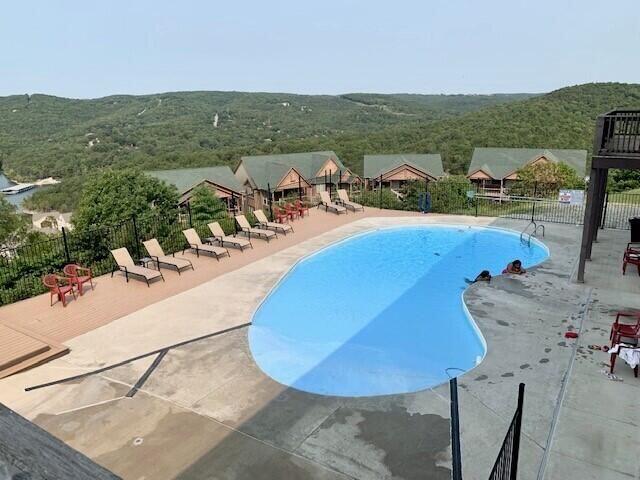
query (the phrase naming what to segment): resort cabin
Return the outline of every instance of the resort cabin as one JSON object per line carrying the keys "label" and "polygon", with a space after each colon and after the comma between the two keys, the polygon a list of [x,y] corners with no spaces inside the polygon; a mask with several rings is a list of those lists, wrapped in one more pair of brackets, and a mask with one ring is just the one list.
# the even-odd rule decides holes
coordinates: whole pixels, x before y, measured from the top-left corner
{"label": "resort cabin", "polygon": [[376,188],[381,182],[383,186],[397,191],[408,182],[415,181],[425,182],[435,181],[444,176],[441,154],[388,154],[386,155],[364,155],[364,176],[370,186]]}
{"label": "resort cabin", "polygon": [[467,177],[481,188],[484,194],[502,196],[518,179],[517,172],[522,168],[542,162],[564,163],[574,169],[579,176],[584,176],[586,167],[587,150],[519,148],[482,148],[474,148],[474,150]]}
{"label": "resort cabin", "polygon": [[259,209],[269,204],[269,193],[273,201],[289,198],[312,197],[331,183],[333,189],[337,186],[341,188],[348,187],[354,183],[360,181],[359,177],[346,168],[333,151],[323,151],[286,154],[250,156],[243,156],[235,172],[237,180],[243,187],[248,206],[254,209]]}
{"label": "resort cabin", "polygon": [[243,200],[243,189],[229,166],[216,166],[214,167],[147,171],[146,174],[173,185],[176,187],[180,195],[179,204],[182,206],[188,204],[195,188],[202,185],[212,190],[214,194],[225,202],[230,213],[236,212],[241,208]]}

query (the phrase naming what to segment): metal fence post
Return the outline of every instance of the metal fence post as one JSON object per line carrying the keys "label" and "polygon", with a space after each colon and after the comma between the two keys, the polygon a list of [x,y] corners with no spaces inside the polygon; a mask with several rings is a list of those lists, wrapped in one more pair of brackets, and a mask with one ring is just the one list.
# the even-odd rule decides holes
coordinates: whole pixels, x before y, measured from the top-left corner
{"label": "metal fence post", "polygon": [[478,207],[479,201],[478,197],[479,191],[479,183],[476,183],[476,192],[474,200],[475,200],[475,217],[478,217]]}
{"label": "metal fence post", "polygon": [[299,200],[302,201],[302,196],[301,183],[301,179],[299,174],[298,176],[298,192]]}
{"label": "metal fence post", "polygon": [[457,380],[455,377],[450,379],[450,399],[451,421],[451,439],[452,461],[452,480],[462,480],[462,467],[460,443],[459,428],[459,414],[458,405]]}
{"label": "metal fence post", "polygon": [[193,228],[192,215],[190,204],[191,203],[187,203],[187,210],[188,214],[189,226],[191,228]]}
{"label": "metal fence post", "polygon": [[521,427],[523,412],[524,392],[525,384],[520,382],[519,386],[517,411],[518,415],[515,425],[513,438],[513,442],[511,464],[511,473],[510,480],[517,480],[517,470],[519,455],[519,447],[521,432]]}
{"label": "metal fence post", "polygon": [[272,193],[270,187],[270,183],[268,183],[268,200],[270,220],[273,221],[273,214],[272,197]]}
{"label": "metal fence post", "polygon": [[601,226],[600,228],[603,229],[605,228],[606,219],[607,215],[608,201],[609,197],[609,193],[608,190],[605,194],[604,209],[602,217]]}
{"label": "metal fence post", "polygon": [[382,175],[380,175],[379,180],[379,209],[382,209]]}
{"label": "metal fence post", "polygon": [[332,176],[332,172],[330,169],[329,174],[329,198],[331,198],[332,192],[332,183],[333,181]]}
{"label": "metal fence post", "polygon": [[532,214],[531,221],[534,222],[535,220],[535,206],[537,191],[537,182],[534,183],[534,188],[532,204]]}
{"label": "metal fence post", "polygon": [[65,227],[61,227],[63,242],[64,246],[65,258],[67,263],[71,263],[70,256],[66,231]]}
{"label": "metal fence post", "polygon": [[139,242],[140,243],[138,232],[136,219],[135,214],[133,217],[132,215],[132,220],[134,232],[135,242],[136,254],[138,259],[142,258],[141,257],[140,248]]}

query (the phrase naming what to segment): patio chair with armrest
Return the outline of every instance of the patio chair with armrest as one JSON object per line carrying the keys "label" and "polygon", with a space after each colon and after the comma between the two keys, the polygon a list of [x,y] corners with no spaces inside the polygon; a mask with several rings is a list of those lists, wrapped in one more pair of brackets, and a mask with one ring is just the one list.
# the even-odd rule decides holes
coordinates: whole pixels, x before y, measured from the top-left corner
{"label": "patio chair with armrest", "polygon": [[91,269],[83,267],[79,265],[75,264],[68,264],[63,268],[63,272],[65,276],[71,279],[71,284],[76,286],[78,291],[81,296],[83,295],[83,285],[89,281],[92,291],[94,287],[92,280],[92,273]]}
{"label": "patio chair with armrest", "polygon": [[150,281],[159,278],[164,282],[165,279],[160,271],[141,266],[135,264],[126,247],[110,250],[116,264],[116,268],[111,273],[111,278],[116,271],[124,272],[127,283],[129,282],[129,277],[140,278],[147,282],[147,286],[150,286]]}
{"label": "patio chair with armrest", "polygon": [[276,222],[281,223],[288,223],[289,218],[294,219],[288,213],[288,212],[281,210],[278,206],[274,205],[272,207],[273,214],[275,217]]}
{"label": "patio chair with armrest", "polygon": [[252,235],[266,239],[268,242],[272,238],[277,238],[276,232],[269,230],[258,228],[252,227],[244,215],[235,216],[236,221],[242,232],[244,232],[250,239]]}
{"label": "patio chair with armrest", "polygon": [[295,207],[298,211],[300,217],[302,218],[306,213],[308,216],[309,208],[304,206],[302,202],[298,199],[297,201],[296,199]]}
{"label": "patio chair with armrest", "polygon": [[640,276],[640,243],[635,242],[628,243],[623,255],[623,261],[622,270],[623,276],[626,272],[627,264],[636,265],[638,269],[638,273]]}
{"label": "patio chair with armrest", "polygon": [[321,201],[319,207],[324,207],[326,212],[330,210],[337,214],[347,213],[347,209],[343,206],[337,204],[332,201],[327,191],[320,191],[319,193]]}
{"label": "patio chair with armrest", "polygon": [[287,215],[291,220],[295,220],[299,217],[299,213],[297,209],[291,204],[286,204],[284,205],[284,209],[285,215]]}
{"label": "patio chair with armrest", "polygon": [[355,212],[358,211],[364,211],[364,207],[360,204],[350,201],[348,194],[345,189],[338,189],[337,191],[339,199],[339,203],[346,207],[346,208],[351,210]]}
{"label": "patio chair with armrest", "polygon": [[73,290],[73,285],[70,278],[63,277],[53,274],[48,274],[43,277],[43,284],[50,290],[50,306],[53,306],[53,297],[56,296],[62,303],[64,308],[66,306],[66,295],[71,294],[75,301],[75,294]]}
{"label": "patio chair with armrest", "polygon": [[161,266],[174,267],[180,276],[182,270],[190,268],[194,269],[192,262],[185,258],[175,257],[175,254],[171,256],[165,255],[164,251],[156,238],[155,238],[142,242],[150,257],[157,265],[159,269]]}
{"label": "patio chair with armrest", "polygon": [[212,255],[219,261],[221,256],[226,256],[230,257],[230,253],[228,249],[225,248],[203,243],[195,229],[192,228],[182,231],[187,241],[188,245],[183,251],[189,248],[195,251],[197,257],[199,257],[200,253],[206,253]]}
{"label": "patio chair with armrest", "polygon": [[226,235],[224,231],[218,222],[213,222],[208,224],[208,228],[209,228],[213,236],[204,240],[216,241],[222,246],[228,244],[236,248],[238,248],[242,251],[243,249],[248,247],[253,248],[253,246],[250,240],[251,239],[247,239],[234,236],[230,236]]}
{"label": "patio chair with armrest", "polygon": [[283,224],[274,222],[270,222],[262,210],[255,210],[254,213],[259,226],[266,229],[286,234],[293,231],[293,227],[289,224]]}
{"label": "patio chair with armrest", "polygon": [[[636,339],[640,339],[640,312],[617,312],[615,320],[611,328],[610,333],[611,347],[618,343],[620,343],[621,338]],[[636,323],[620,323],[620,318],[627,318],[634,319]]]}
{"label": "patio chair with armrest", "polygon": [[[627,349],[628,350],[638,350],[638,344],[634,345],[618,344],[616,351],[610,353],[610,373],[613,375],[617,357],[622,354],[624,359],[624,354],[623,350]],[[635,364],[636,365],[632,367],[634,372],[634,377],[638,378],[639,369],[639,365]]]}

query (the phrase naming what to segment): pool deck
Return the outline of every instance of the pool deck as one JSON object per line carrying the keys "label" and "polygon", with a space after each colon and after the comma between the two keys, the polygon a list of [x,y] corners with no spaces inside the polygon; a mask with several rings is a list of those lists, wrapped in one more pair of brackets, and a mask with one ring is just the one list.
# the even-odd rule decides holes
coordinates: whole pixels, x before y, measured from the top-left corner
{"label": "pool deck", "polygon": [[[422,223],[489,224],[521,231],[527,222],[503,219],[439,216],[404,216],[400,212],[390,218],[356,217],[310,236],[189,288],[65,340],[71,353],[40,367],[0,380],[0,400],[113,472],[127,479],[202,478],[247,479],[449,479],[451,474],[448,385],[415,393],[364,398],[335,398],[305,393],[280,385],[261,372],[251,358],[244,325],[272,286],[298,259],[347,236],[381,226]],[[571,283],[581,231],[577,226],[548,224],[545,240],[552,257],[522,278],[497,277],[489,284],[475,284],[464,293],[465,302],[488,342],[488,354],[480,366],[459,378],[464,479],[486,479],[515,409],[518,382],[527,383],[519,479],[639,479],[640,473],[636,455],[640,432],[637,422],[640,382],[622,361],[615,370],[621,381],[612,381],[600,372],[609,356],[586,349],[586,344],[607,342],[612,311],[640,307],[640,279],[632,268],[622,278],[618,259],[629,232],[605,231],[595,248],[585,284]],[[164,354],[145,357],[95,375],[24,393],[24,387],[84,373],[231,327],[235,330],[168,349]],[[564,332],[571,329],[581,332],[578,340],[564,339]],[[146,383],[131,391],[147,371]]]}

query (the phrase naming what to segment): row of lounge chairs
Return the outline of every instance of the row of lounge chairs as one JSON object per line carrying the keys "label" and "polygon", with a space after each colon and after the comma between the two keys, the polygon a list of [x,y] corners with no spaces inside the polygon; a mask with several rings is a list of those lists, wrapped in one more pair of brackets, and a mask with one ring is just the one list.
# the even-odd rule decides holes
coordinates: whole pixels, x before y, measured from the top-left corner
{"label": "row of lounge chairs", "polygon": [[[277,237],[277,233],[289,234],[293,232],[293,226],[269,221],[264,212],[258,210],[254,212],[258,227],[252,227],[244,215],[236,215],[235,220],[239,226],[239,230],[247,237],[230,236],[226,234],[218,222],[209,223],[208,227],[212,235],[203,241],[195,229],[191,228],[182,231],[186,241],[182,254],[188,249],[195,253],[198,258],[202,254],[210,255],[219,261],[221,257],[230,257],[229,247],[238,248],[241,252],[246,248],[253,248],[250,238],[261,238],[268,241]],[[166,255],[157,239],[153,238],[142,242],[149,256],[141,259],[141,263],[136,264],[125,246],[111,251],[116,267],[112,272],[111,277],[117,271],[123,272],[128,283],[130,277],[142,279],[150,286],[150,282],[157,279],[165,280],[161,271],[162,267],[174,269],[180,274],[183,270],[194,269],[192,262],[186,258],[173,255]],[[147,267],[149,263],[157,265],[157,269]]]}
{"label": "row of lounge chairs", "polygon": [[337,214],[347,213],[348,209],[354,212],[360,211],[364,211],[364,207],[357,203],[350,201],[348,194],[345,189],[338,189],[337,191],[338,197],[334,203],[327,191],[323,191],[319,192],[321,202],[318,204],[318,208],[322,207],[327,211],[331,211]]}

